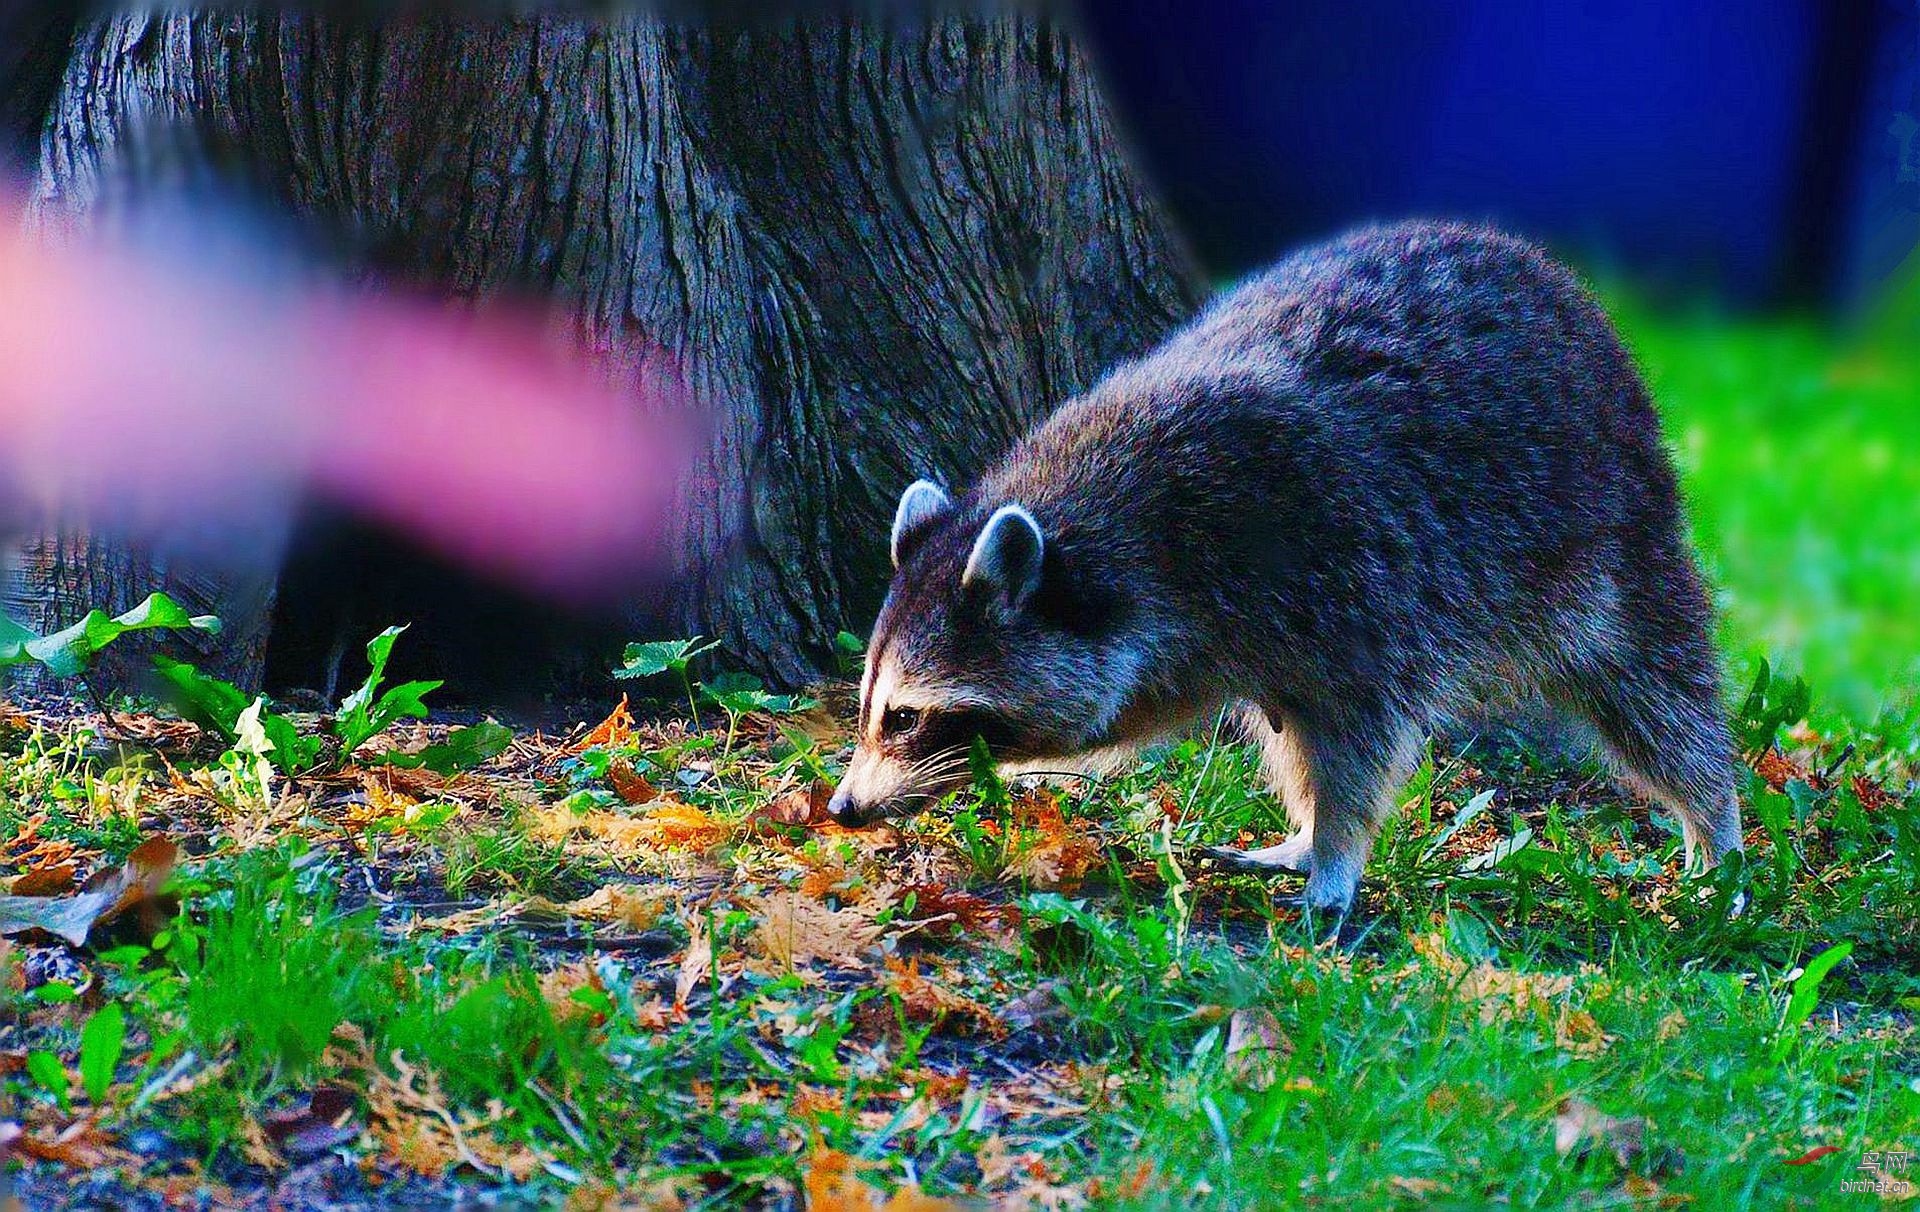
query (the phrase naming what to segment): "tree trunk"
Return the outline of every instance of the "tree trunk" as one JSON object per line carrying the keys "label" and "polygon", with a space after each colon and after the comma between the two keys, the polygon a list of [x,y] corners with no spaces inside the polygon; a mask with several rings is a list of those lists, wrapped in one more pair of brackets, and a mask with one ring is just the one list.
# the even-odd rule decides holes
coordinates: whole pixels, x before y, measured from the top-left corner
{"label": "tree trunk", "polygon": [[[107,17],[82,26],[44,138],[35,212],[44,220],[82,220],[99,201],[115,133],[149,112],[188,119],[234,150],[297,213],[374,236],[390,271],[463,300],[532,286],[573,308],[586,349],[621,362],[664,348],[681,363],[710,418],[710,443],[684,485],[671,625],[722,639],[730,660],[791,684],[829,668],[834,634],[865,626],[886,584],[886,524],[900,488],[920,474],[963,483],[1034,420],[1123,356],[1146,349],[1194,308],[1199,290],[1164,222],[1127,166],[1081,53],[1052,18],[985,12],[908,24],[820,17],[745,22],[545,15],[510,21],[420,19],[364,25],[265,11]],[[44,626],[166,586],[229,618],[230,634],[252,638],[233,672],[257,674],[265,627],[272,587],[155,566],[123,548],[71,533],[38,539],[24,564],[26,621]]]}

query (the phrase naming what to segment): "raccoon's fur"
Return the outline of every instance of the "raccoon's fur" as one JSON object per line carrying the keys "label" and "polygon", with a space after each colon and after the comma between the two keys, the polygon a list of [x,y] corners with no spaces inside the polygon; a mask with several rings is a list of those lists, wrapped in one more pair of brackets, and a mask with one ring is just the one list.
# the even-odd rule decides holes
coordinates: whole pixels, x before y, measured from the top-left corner
{"label": "raccoon's fur", "polygon": [[1307,906],[1340,917],[1351,904],[1374,837],[1437,715],[1497,693],[1538,695],[1591,724],[1625,777],[1680,817],[1690,867],[1703,868],[1742,844],[1705,589],[1684,539],[1679,494],[1647,390],[1604,312],[1571,274],[1528,244],[1490,231],[1416,222],[1362,231],[1298,254],[1223,297],[1170,341],[1063,406],[959,497],[922,480],[901,498],[892,536],[896,572],[869,645],[856,752],[831,811],[851,823],[926,803],[961,782],[975,735],[1009,766],[1052,766],[1078,755],[1133,748],[1237,705],[1296,832],[1283,846],[1220,855],[1241,866],[1305,871]]}

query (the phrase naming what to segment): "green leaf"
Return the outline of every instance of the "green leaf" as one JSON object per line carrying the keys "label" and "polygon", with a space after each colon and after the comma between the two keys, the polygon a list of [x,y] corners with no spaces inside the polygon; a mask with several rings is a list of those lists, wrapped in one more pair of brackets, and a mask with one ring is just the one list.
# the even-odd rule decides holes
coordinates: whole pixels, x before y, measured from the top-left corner
{"label": "green leaf", "polygon": [[502,753],[512,744],[513,736],[511,730],[493,721],[485,721],[475,725],[454,729],[445,743],[429,745],[413,755],[392,751],[376,756],[373,761],[407,769],[424,767],[442,775],[476,767]]}
{"label": "green leaf", "polygon": [[38,1050],[29,1054],[25,1064],[26,1070],[36,1083],[53,1095],[64,1112],[70,1110],[70,1094],[71,1080],[58,1055],[49,1051]]}
{"label": "green leaf", "polygon": [[8,617],[0,616],[0,668],[23,663],[29,659],[25,653],[25,645],[37,638],[35,633]]}
{"label": "green leaf", "polygon": [[969,766],[972,779],[983,806],[1004,806],[1009,800],[1006,784],[998,775],[998,764],[983,737],[975,736],[969,752]]}
{"label": "green leaf", "polygon": [[376,701],[374,697],[384,677],[395,639],[408,628],[403,625],[388,628],[371,640],[366,649],[370,668],[367,680],[343,701],[334,721],[334,731],[340,740],[343,754],[351,754],[372,737],[403,718],[427,718],[428,710],[423,701],[424,696],[443,685],[441,681],[413,681],[391,688]]}
{"label": "green leaf", "polygon": [[1797,1038],[1798,1029],[1808,1020],[1817,1004],[1819,987],[1832,970],[1853,952],[1853,942],[1846,941],[1827,948],[1807,963],[1793,982],[1779,1032],[1774,1041],[1771,1058],[1777,1064],[1786,1058]]}
{"label": "green leaf", "polygon": [[1794,980],[1787,1010],[1787,1021],[1790,1026],[1798,1026],[1809,1018],[1817,1002],[1818,991],[1823,981],[1837,965],[1849,957],[1853,950],[1853,942],[1847,941],[1832,946],[1823,951],[1805,966],[1799,976]]}
{"label": "green leaf", "polygon": [[865,642],[858,636],[842,629],[835,637],[834,645],[837,651],[849,657],[862,655],[865,651]]}
{"label": "green leaf", "polygon": [[731,672],[719,674],[700,684],[700,690],[708,699],[728,712],[738,714],[762,709],[771,700],[760,680],[748,674]]}
{"label": "green leaf", "polygon": [[375,695],[384,676],[394,643],[406,626],[396,626],[385,629],[367,644],[366,653],[370,668],[368,676],[359,687],[344,699],[335,715],[334,730],[342,742],[343,752],[350,753],[379,730],[372,726],[371,710]]}
{"label": "green leaf", "polygon": [[90,1101],[97,1105],[103,1104],[113,1081],[123,1052],[126,1034],[124,1011],[118,1003],[107,1003],[91,1017],[82,1032],[80,1044],[79,1067],[83,1086]]}
{"label": "green leaf", "polygon": [[154,593],[139,605],[119,616],[109,617],[100,609],[91,610],[79,622],[45,637],[37,638],[19,624],[8,619],[0,631],[0,666],[38,662],[57,677],[75,677],[90,669],[96,654],[124,634],[152,630],[196,630],[217,634],[221,623],[216,616],[193,616],[165,593]]}
{"label": "green leaf", "polygon": [[424,696],[441,687],[445,682],[438,680],[409,681],[386,691],[374,706],[370,718],[376,734],[403,718],[426,719],[430,713],[423,700]]}
{"label": "green leaf", "polygon": [[[156,654],[152,663],[172,692],[173,704],[187,719],[221,733],[230,743],[239,741],[240,718],[254,704],[254,698],[227,681],[201,673],[193,665]],[[319,736],[302,736],[293,722],[285,716],[263,710],[255,718],[270,747],[268,757],[283,774],[297,774],[312,768],[324,744]]]}
{"label": "green leaf", "polygon": [[173,705],[192,722],[217,730],[230,740],[234,738],[237,719],[252,699],[231,683],[201,673],[191,664],[156,654],[152,659],[153,666],[173,693]]}
{"label": "green leaf", "polygon": [[694,657],[717,647],[717,640],[701,644],[701,637],[697,636],[688,639],[668,640],[628,644],[623,652],[622,666],[612,672],[614,677],[624,679],[651,677],[670,671],[682,672]]}
{"label": "green leaf", "polygon": [[1811,707],[1811,689],[1802,677],[1785,682],[1775,676],[1769,664],[1762,659],[1755,680],[1735,717],[1735,726],[1740,746],[1744,752],[1762,752],[1776,743],[1780,729],[1806,718]]}

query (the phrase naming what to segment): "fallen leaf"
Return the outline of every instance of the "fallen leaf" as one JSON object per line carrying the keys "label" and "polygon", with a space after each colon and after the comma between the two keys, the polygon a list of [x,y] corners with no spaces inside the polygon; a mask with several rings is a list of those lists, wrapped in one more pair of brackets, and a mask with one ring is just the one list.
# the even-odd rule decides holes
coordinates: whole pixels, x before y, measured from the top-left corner
{"label": "fallen leaf", "polygon": [[1294,1051],[1294,1046],[1270,1011],[1259,1007],[1235,1010],[1231,1015],[1225,1052],[1225,1062],[1228,1073],[1240,1084],[1257,1091],[1269,1089],[1279,1078],[1281,1070]]}
{"label": "fallen leaf", "polygon": [[56,865],[37,868],[14,877],[8,889],[8,894],[23,897],[46,897],[62,895],[73,888],[76,872],[72,863],[62,863]]}
{"label": "fallen leaf", "polygon": [[634,719],[630,710],[628,696],[624,695],[609,715],[572,747],[571,752],[580,753],[593,748],[614,748],[630,743],[634,734]]}
{"label": "fallen leaf", "polygon": [[1068,1018],[1069,1010],[1060,996],[1063,983],[1057,979],[1045,982],[1003,1006],[1000,1012],[1000,1020],[1008,1027],[1015,1030],[1026,1030]]}
{"label": "fallen leaf", "polygon": [[678,891],[668,884],[637,885],[607,885],[586,896],[565,904],[563,908],[568,915],[620,925],[636,932],[646,931],[654,926],[679,896]]}
{"label": "fallen leaf", "polygon": [[[878,984],[881,990],[897,998],[901,1015],[909,1022],[968,1033],[982,1033],[994,1039],[1006,1035],[1006,1027],[992,1011],[981,1003],[951,990],[922,974],[918,957],[906,962],[890,956],[886,961],[886,970]],[[885,1019],[892,1019],[892,1006],[878,999],[864,1003]]]}
{"label": "fallen leaf", "polygon": [[1842,1151],[1839,1146],[1829,1144],[1814,1147],[1798,1157],[1786,1160],[1784,1164],[1794,1166],[1803,1166],[1808,1165],[1834,1153]]}
{"label": "fallen leaf", "polygon": [[1013,846],[1011,858],[1000,878],[1039,890],[1072,890],[1101,858],[1099,845],[1067,823],[1055,796],[1047,789],[1037,789],[1017,799],[1012,807],[1014,822],[1022,834],[1030,836]]}
{"label": "fallen leaf", "polygon": [[358,1139],[362,1130],[353,1120],[357,1102],[353,1092],[342,1086],[324,1085],[315,1090],[303,1105],[270,1113],[260,1123],[266,1137],[287,1159],[297,1162],[309,1160]]}
{"label": "fallen leaf", "polygon": [[421,807],[421,801],[395,786],[390,772],[364,772],[361,781],[364,803],[349,804],[346,813],[346,824],[354,828],[365,828],[386,822],[396,821],[409,822],[417,818]]}
{"label": "fallen leaf", "polygon": [[908,895],[912,897],[913,906],[905,919],[926,928],[929,934],[942,937],[963,931],[982,931],[1002,933],[1019,929],[1023,916],[1018,906],[994,902],[974,893],[933,884],[919,884],[904,889],[900,900],[903,906]]}
{"label": "fallen leaf", "polygon": [[1668,1192],[1654,1179],[1635,1173],[1628,1173],[1622,1179],[1621,1188],[1636,1204],[1652,1206],[1663,1209],[1680,1208],[1692,1203],[1695,1197],[1691,1194]]}
{"label": "fallen leaf", "polygon": [[1555,1034],[1556,1045],[1562,1050],[1576,1056],[1591,1058],[1604,1053],[1614,1039],[1600,1027],[1591,1013],[1584,1010],[1568,1010],[1562,1012],[1556,1023]]}
{"label": "fallen leaf", "polygon": [[7,838],[0,840],[0,864],[30,870],[37,868],[71,864],[79,849],[70,840],[45,836],[42,831],[50,822],[46,812],[38,812],[20,823]]}
{"label": "fallen leaf", "polygon": [[410,1064],[398,1050],[389,1056],[386,1067],[373,1062],[361,1040],[354,1061],[365,1073],[368,1127],[386,1157],[423,1176],[438,1179],[455,1167],[463,1164],[498,1182],[504,1178],[523,1183],[543,1167],[544,1157],[523,1144],[502,1142],[494,1129],[514,1113],[497,1101],[489,1104],[486,1111],[453,1111],[433,1072]]}
{"label": "fallen leaf", "polygon": [[587,962],[575,962],[542,974],[539,979],[542,998],[558,1023],[585,1017],[589,1026],[599,1027],[607,1020],[603,1007],[607,1000],[606,987],[594,965]]}
{"label": "fallen leaf", "polygon": [[956,1212],[962,1205],[925,1195],[912,1185],[904,1186],[888,1196],[860,1176],[878,1168],[882,1163],[855,1158],[835,1150],[819,1147],[809,1157],[802,1181],[807,1212]]}
{"label": "fallen leaf", "polygon": [[51,1137],[35,1132],[21,1132],[11,1143],[15,1152],[37,1160],[65,1165],[79,1170],[92,1170],[113,1163],[124,1161],[130,1156],[117,1146],[113,1138],[95,1117],[82,1116]]}
{"label": "fallen leaf", "polygon": [[1451,1188],[1438,1180],[1414,1177],[1390,1176],[1388,1181],[1391,1187],[1402,1193],[1418,1199],[1423,1199],[1436,1194],[1451,1194]]}
{"label": "fallen leaf", "polygon": [[1076,1188],[1057,1184],[1056,1177],[1043,1157],[1033,1152],[1014,1153],[997,1133],[982,1143],[976,1153],[976,1163],[981,1173],[981,1189],[995,1191],[994,1206],[998,1208],[1059,1210],[1084,1207],[1087,1202],[1086,1193]]}
{"label": "fallen leaf", "polygon": [[689,1196],[697,1200],[704,1194],[696,1180],[685,1175],[656,1180],[639,1186],[618,1187],[595,1181],[583,1182],[569,1192],[562,1212],[682,1212]]}
{"label": "fallen leaf", "polygon": [[764,822],[783,828],[810,828],[826,823],[829,819],[827,807],[833,793],[833,786],[824,780],[815,780],[809,788],[794,790],[774,800],[755,812],[752,818],[755,823]]}
{"label": "fallen leaf", "polygon": [[745,903],[759,919],[749,941],[753,949],[785,972],[820,959],[839,967],[856,968],[868,966],[862,955],[880,939],[883,931],[861,907],[833,909],[796,891],[782,890],[747,899]]}
{"label": "fallen leaf", "polygon": [[1878,813],[1895,805],[1897,798],[1882,785],[1864,774],[1858,774],[1851,781],[1851,789],[1864,810],[1871,813]]}
{"label": "fallen leaf", "polygon": [[1459,996],[1477,1005],[1482,1024],[1530,1018],[1546,1010],[1551,999],[1564,996],[1573,989],[1573,977],[1565,974],[1516,972],[1485,962],[1472,965],[1451,951],[1444,935],[1437,933],[1415,937],[1412,941],[1413,950],[1442,974],[1452,979]]}
{"label": "fallen leaf", "polygon": [[712,973],[714,960],[713,945],[705,914],[688,914],[689,943],[682,956],[676,980],[674,1010],[684,1015],[689,995]]}
{"label": "fallen leaf", "polygon": [[1776,792],[1784,791],[1788,782],[1795,780],[1807,780],[1809,773],[1775,749],[1769,748],[1761,754],[1754,764],[1755,772],[1766,782],[1770,789]]}
{"label": "fallen leaf", "polygon": [[660,797],[661,793],[650,781],[636,772],[631,764],[625,761],[614,761],[608,767],[608,782],[623,801],[631,805],[646,804]]}
{"label": "fallen leaf", "polygon": [[732,827],[698,807],[664,796],[651,802],[646,812],[636,815],[599,810],[577,813],[556,804],[536,814],[529,832],[540,840],[561,841],[581,832],[624,850],[643,847],[709,850],[725,842],[731,835]]}
{"label": "fallen leaf", "polygon": [[1556,1153],[1563,1158],[1584,1156],[1598,1146],[1608,1149],[1623,1168],[1630,1168],[1645,1152],[1646,1120],[1641,1117],[1616,1117],[1607,1114],[1592,1104],[1578,1098],[1566,1098],[1560,1104],[1554,1122],[1554,1145]]}
{"label": "fallen leaf", "polygon": [[0,934],[9,935],[37,929],[61,937],[76,947],[84,944],[93,927],[109,922],[131,910],[151,903],[174,869],[178,850],[173,842],[156,836],[137,846],[122,866],[98,872],[71,896],[0,896]]}

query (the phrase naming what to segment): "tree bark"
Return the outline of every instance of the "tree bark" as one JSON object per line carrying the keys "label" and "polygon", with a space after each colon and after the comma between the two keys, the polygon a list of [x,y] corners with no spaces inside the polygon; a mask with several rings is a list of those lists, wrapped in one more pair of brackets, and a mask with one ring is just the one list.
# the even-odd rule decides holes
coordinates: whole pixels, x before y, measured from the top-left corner
{"label": "tree bark", "polygon": [[[682,488],[672,625],[722,639],[730,660],[792,685],[830,667],[832,637],[869,620],[886,583],[886,523],[899,490],[917,475],[964,483],[1023,429],[1120,357],[1146,349],[1195,307],[1200,290],[1165,222],[1129,169],[1080,51],[1050,16],[985,11],[908,23],[821,16],[761,21],[541,16],[494,22],[420,18],[367,24],[256,10],[101,17],[82,26],[44,138],[35,209],[42,221],[82,221],[102,202],[115,135],[149,113],[186,119],[235,150],[292,211],[373,237],[386,271],[466,300],[532,287],[571,308],[585,349],[621,365],[663,349],[684,367],[709,422],[710,441]],[[271,588],[154,564],[123,548],[71,532],[37,539],[24,564],[26,621],[44,626],[171,587],[251,639],[231,672],[257,673],[265,628]]]}

